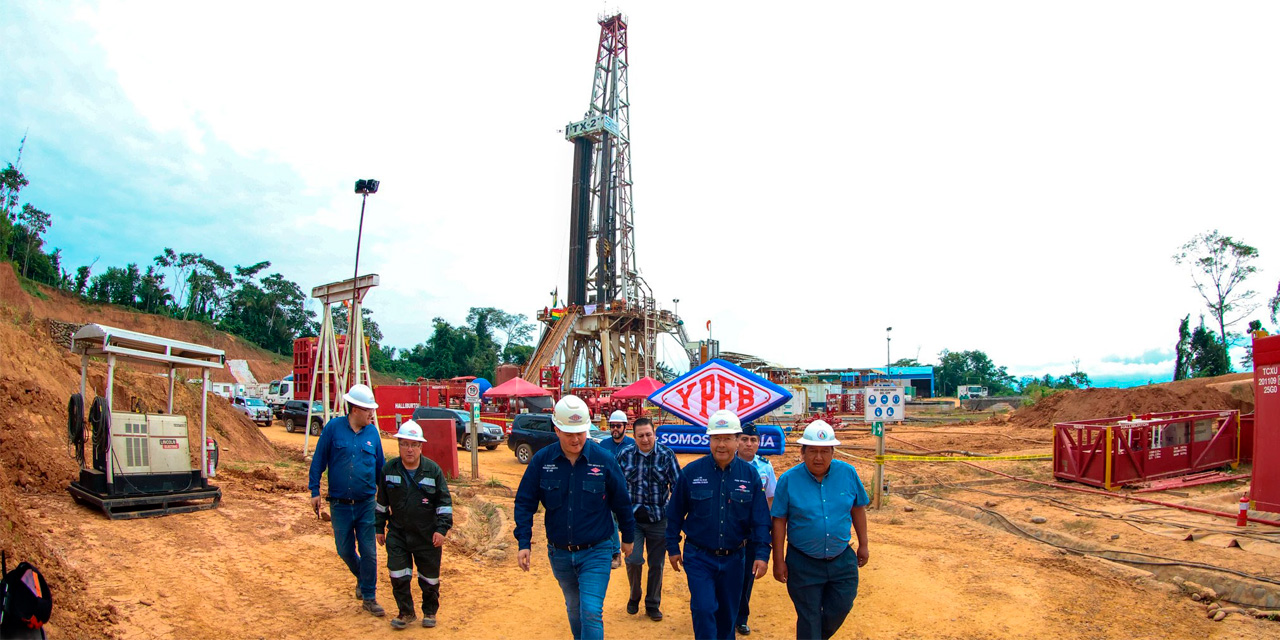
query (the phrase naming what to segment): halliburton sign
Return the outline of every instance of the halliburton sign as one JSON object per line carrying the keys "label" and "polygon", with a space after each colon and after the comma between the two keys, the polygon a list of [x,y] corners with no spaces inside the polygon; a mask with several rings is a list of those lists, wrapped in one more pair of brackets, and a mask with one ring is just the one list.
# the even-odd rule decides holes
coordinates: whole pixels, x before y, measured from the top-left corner
{"label": "halliburton sign", "polygon": [[744,423],[764,415],[791,399],[791,394],[783,388],[724,360],[713,359],[671,382],[648,396],[651,402],[693,424],[705,427],[711,414],[718,410],[727,409],[734,412]]}

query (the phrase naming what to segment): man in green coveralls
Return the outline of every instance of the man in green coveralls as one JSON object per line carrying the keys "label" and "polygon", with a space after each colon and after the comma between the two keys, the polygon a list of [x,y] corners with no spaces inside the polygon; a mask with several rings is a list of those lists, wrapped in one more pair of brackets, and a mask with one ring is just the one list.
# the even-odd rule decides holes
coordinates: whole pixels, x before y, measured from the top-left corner
{"label": "man in green coveralls", "polygon": [[402,424],[397,435],[400,457],[388,460],[377,479],[378,487],[375,509],[377,542],[387,547],[387,564],[399,615],[390,622],[393,629],[403,629],[416,619],[411,591],[413,567],[417,566],[417,579],[423,594],[423,627],[434,627],[439,606],[439,577],[443,543],[453,524],[451,499],[442,469],[433,461],[421,455],[424,440],[421,427],[411,420]]}

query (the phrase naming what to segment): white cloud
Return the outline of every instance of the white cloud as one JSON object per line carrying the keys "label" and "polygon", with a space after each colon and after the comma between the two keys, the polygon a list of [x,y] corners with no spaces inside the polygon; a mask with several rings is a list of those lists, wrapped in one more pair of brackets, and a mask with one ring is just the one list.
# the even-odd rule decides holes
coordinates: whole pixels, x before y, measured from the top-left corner
{"label": "white cloud", "polygon": [[[1156,2],[1076,3],[1067,8],[1014,2],[772,5],[652,2],[631,9],[631,98],[638,253],[642,272],[665,307],[675,297],[695,340],[709,317],[723,348],[798,366],[874,366],[884,359],[884,326],[894,325],[892,355],[932,360],[940,350],[981,349],[1011,370],[1048,372],[1078,357],[1091,375],[1148,364],[1103,362],[1105,356],[1169,348],[1181,318],[1203,306],[1169,255],[1195,233],[1216,227],[1261,249],[1254,287],[1267,294],[1280,276],[1275,215],[1280,89],[1257,78],[1275,77],[1280,58],[1275,4],[1255,2],[1206,9]],[[305,288],[350,276],[359,203],[350,186],[360,176],[384,181],[367,208],[361,271],[382,273],[383,286],[368,299],[392,345],[420,342],[432,316],[460,322],[472,305],[533,314],[564,281],[571,148],[557,130],[587,107],[600,5],[586,1],[546,4],[218,4],[105,2],[68,10],[41,4],[18,7],[26,25],[3,27],[6,40],[54,45],[4,50],[25,114],[43,111],[68,135],[42,128],[39,145],[65,157],[93,183],[136,182],[104,202],[139,200],[140,210],[181,212],[166,226],[127,230],[122,209],[96,213],[103,244],[128,236],[151,252],[180,240],[234,263],[268,258]]]}

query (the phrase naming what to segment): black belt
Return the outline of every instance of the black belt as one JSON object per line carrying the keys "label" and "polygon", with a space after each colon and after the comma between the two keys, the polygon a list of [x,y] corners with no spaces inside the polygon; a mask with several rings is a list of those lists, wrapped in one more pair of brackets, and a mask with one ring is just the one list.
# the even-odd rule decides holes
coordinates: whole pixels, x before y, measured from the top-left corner
{"label": "black belt", "polygon": [[711,549],[690,542],[689,544],[703,552],[718,557],[723,557],[732,555],[742,550],[746,545],[745,541],[737,547],[725,549]]}
{"label": "black belt", "polygon": [[[788,553],[794,552],[810,560],[829,563],[843,556],[845,550],[835,556],[830,558],[823,558],[815,557],[801,551],[793,545],[788,542]],[[846,551],[853,547],[846,546]]]}
{"label": "black belt", "polygon": [[554,543],[548,543],[555,548],[566,551],[575,552],[589,549],[599,545],[609,540],[609,538],[607,538],[596,542],[587,544],[567,545],[562,545]]}
{"label": "black belt", "polygon": [[329,497],[328,500],[331,503],[335,503],[345,505],[355,505],[360,504],[368,500],[369,498],[356,499],[352,499],[340,498]]}

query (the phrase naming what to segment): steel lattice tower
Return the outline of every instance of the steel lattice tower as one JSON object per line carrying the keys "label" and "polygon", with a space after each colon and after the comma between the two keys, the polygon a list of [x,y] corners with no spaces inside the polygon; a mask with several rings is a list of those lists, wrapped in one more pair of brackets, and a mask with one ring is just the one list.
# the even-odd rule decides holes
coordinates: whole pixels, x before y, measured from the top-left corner
{"label": "steel lattice tower", "polygon": [[657,309],[651,290],[639,274],[636,262],[630,150],[627,19],[620,14],[599,18],[600,29],[590,104],[582,120],[566,125],[565,138],[574,144],[573,175],[570,214],[568,286],[564,316],[538,315],[549,326],[524,373],[525,380],[537,381],[541,367],[562,361],[567,385],[616,386],[654,375],[657,366],[656,335],[668,332],[687,345],[683,327],[672,312]]}

